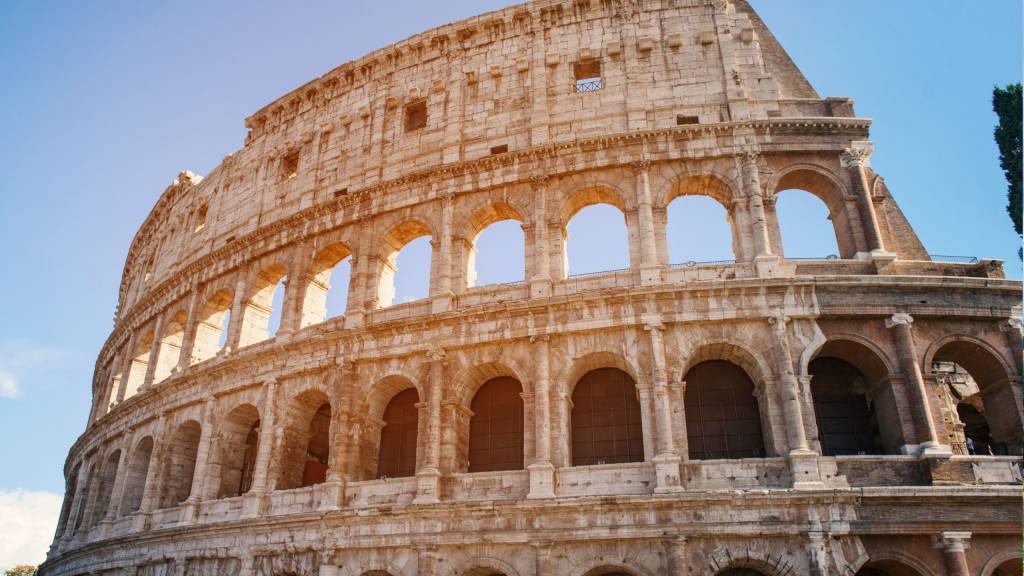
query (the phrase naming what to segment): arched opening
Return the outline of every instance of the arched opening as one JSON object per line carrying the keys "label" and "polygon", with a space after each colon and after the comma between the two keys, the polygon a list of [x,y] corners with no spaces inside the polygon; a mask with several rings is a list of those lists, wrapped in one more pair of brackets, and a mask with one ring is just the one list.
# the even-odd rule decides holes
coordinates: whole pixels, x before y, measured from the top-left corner
{"label": "arched opening", "polygon": [[983,406],[980,410],[975,404],[969,403],[970,399],[957,403],[957,415],[963,431],[965,451],[969,454],[994,455],[995,451],[994,443],[991,436],[991,431],[983,412]]}
{"label": "arched opening", "polygon": [[380,433],[377,478],[392,478],[414,476],[416,471],[416,452],[418,436],[418,409],[419,397],[415,388],[408,388],[398,393],[390,400],[383,413],[383,426]]}
{"label": "arched opening", "polygon": [[524,461],[524,410],[521,396],[522,386],[518,380],[508,377],[499,377],[490,380],[480,387],[473,399],[470,408],[471,412],[469,440],[469,472],[481,472],[522,469]]}
{"label": "arched opening", "polygon": [[583,576],[635,576],[632,572],[628,572],[617,566],[598,566],[587,571]]}
{"label": "arched opening", "polygon": [[877,417],[869,390],[869,383],[857,367],[839,358],[819,356],[810,362],[808,369],[811,379],[811,388],[821,452],[825,456],[871,454],[883,454]]}
{"label": "arched opening", "polygon": [[274,264],[265,268],[255,276],[253,288],[242,317],[242,326],[239,342],[240,347],[260,342],[274,336],[280,326],[281,316],[285,295],[287,278],[287,270],[279,264]]}
{"label": "arched opening", "polygon": [[320,323],[327,319],[343,315],[346,309],[349,283],[351,272],[351,252],[344,244],[336,243],[321,249],[314,258],[309,274],[309,280],[306,287],[300,328]]}
{"label": "arched opening", "polygon": [[856,576],[922,576],[918,571],[900,562],[893,560],[879,560],[869,562],[856,572]]}
{"label": "arched opening", "polygon": [[173,370],[177,365],[180,356],[184,333],[184,327],[187,320],[187,313],[182,309],[173,315],[165,328],[160,342],[157,363],[154,373],[154,383],[160,382],[170,376]]}
{"label": "arched opening", "polygon": [[699,363],[688,370],[684,378],[686,384],[684,402],[689,458],[697,460],[708,459],[758,458],[766,456],[759,409],[754,392],[754,383],[744,369],[726,360],[708,360]]}
{"label": "arched opening", "polygon": [[126,470],[125,483],[120,511],[122,515],[128,515],[139,510],[144,492],[153,450],[153,440],[151,436],[147,436],[138,442],[130,457],[130,461]]}
{"label": "arched opening", "polygon": [[992,576],[1022,576],[1024,573],[1024,569],[1022,569],[1022,559],[1019,557],[1006,560],[997,566],[992,573]]}
{"label": "arched opening", "polygon": [[[945,392],[962,403],[970,405],[973,409],[964,408],[963,413],[970,421],[972,433],[978,435],[974,448],[976,454],[981,454],[1014,455],[1021,455],[1021,400],[1014,388],[1020,384],[1012,381],[1008,370],[996,354],[980,342],[964,338],[959,338],[946,343],[936,350],[932,358],[932,375],[943,387]],[[969,376],[958,383],[935,367],[944,364],[954,365],[952,370]],[[960,409],[957,405],[956,410],[962,429],[953,433],[960,435],[954,442],[966,443],[968,422],[960,418]],[[988,437],[983,436],[987,425]]]}
{"label": "arched opening", "polygon": [[151,330],[137,341],[133,352],[126,383],[125,389],[124,400],[134,396],[143,385],[147,371],[154,334]]}
{"label": "arched opening", "polygon": [[121,454],[121,450],[115,450],[108,456],[101,469],[97,491],[96,501],[94,505],[91,519],[89,523],[90,527],[95,525],[106,517],[108,513],[115,480],[117,475]]}
{"label": "arched opening", "polygon": [[331,451],[330,442],[331,406],[327,397],[322,391],[309,390],[294,398],[288,404],[286,425],[284,433],[284,448],[281,460],[281,475],[278,482],[277,489],[289,489],[323,483],[326,479]]}
{"label": "arched opening", "polygon": [[807,365],[820,447],[823,455],[898,454],[906,440],[897,406],[896,393],[889,378],[890,370],[878,354],[865,344],[849,339],[837,338],[826,342]]}
{"label": "arched opening", "polygon": [[222,349],[225,344],[230,317],[230,310],[232,302],[232,294],[229,290],[221,289],[214,293],[201,309],[198,322],[196,326],[196,334],[191,355],[191,363],[198,363],[213,357]]}
{"label": "arched opening", "polygon": [[763,572],[747,567],[734,567],[718,573],[717,576],[766,576]]}
{"label": "arched opening", "polygon": [[678,196],[668,206],[666,231],[669,260],[671,264],[732,261],[736,258],[737,248],[730,216],[725,207],[716,199],[709,196],[697,195]]}
{"label": "arched opening", "polygon": [[571,431],[571,453],[573,466],[634,462],[642,462],[644,458],[643,434],[640,403],[633,378],[618,368],[600,368],[586,373],[577,383],[572,394]]}
{"label": "arched opening", "polygon": [[167,508],[176,506],[190,497],[201,434],[201,425],[192,419],[179,426],[170,438],[165,450],[166,456],[163,470],[159,508]]}
{"label": "arched opening", "polygon": [[838,255],[840,251],[828,207],[818,198],[812,194],[802,190],[794,189],[780,191],[776,197],[776,212],[785,255],[790,258],[824,258],[830,255]]}
{"label": "arched opening", "polygon": [[384,249],[378,287],[378,307],[388,307],[395,303],[402,303],[427,298],[430,294],[431,271],[433,266],[431,233],[424,223],[417,220],[409,220],[395,227],[384,239]]}
{"label": "arched opening", "polygon": [[469,243],[466,260],[466,287],[494,284],[507,284],[521,282],[525,280],[525,238],[521,222],[514,218],[507,218],[487,224]]}
{"label": "arched opening", "polygon": [[260,425],[261,421],[259,412],[254,406],[247,404],[233,409],[221,422],[219,459],[220,471],[218,498],[235,497],[247,493],[251,487],[259,445]]}
{"label": "arched opening", "polygon": [[562,271],[565,277],[629,269],[631,253],[629,229],[627,224],[625,207],[621,199],[610,190],[598,188],[575,193],[565,203],[562,209],[562,257]]}

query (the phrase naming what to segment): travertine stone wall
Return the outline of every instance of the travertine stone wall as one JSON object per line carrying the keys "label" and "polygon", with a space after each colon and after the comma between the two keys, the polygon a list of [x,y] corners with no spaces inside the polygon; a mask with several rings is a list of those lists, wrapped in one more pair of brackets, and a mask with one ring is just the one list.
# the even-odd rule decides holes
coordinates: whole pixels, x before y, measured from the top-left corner
{"label": "travertine stone wall", "polygon": [[[185,171],[162,194],[129,248],[114,327],[97,360],[89,425],[68,454],[66,502],[44,574],[477,575],[725,574],[740,568],[771,576],[803,574],[994,574],[1020,563],[1021,283],[1003,279],[1000,261],[932,261],[870,162],[869,120],[856,117],[849,98],[820,98],[748,5],[741,0],[573,1],[542,0],[443,26],[346,63],[249,116],[245,146],[204,177]],[[588,372],[612,368],[636,389],[643,458],[573,467],[574,389]],[[725,385],[698,377],[705,362],[739,369],[757,406],[752,431],[764,447],[740,457],[700,458],[692,448],[713,426],[692,408],[695,396]],[[474,399],[485,382],[512,377],[521,387],[523,469],[469,473]],[[734,260],[714,263],[669,262],[667,205],[684,194],[710,196],[728,211]],[[630,244],[628,269],[569,277],[566,228],[577,211],[600,202],[622,210]],[[816,359],[843,363],[856,375],[849,387],[872,412],[873,449],[833,454]],[[804,189],[828,206],[840,254],[811,260],[786,259],[775,209],[777,192]],[[485,227],[508,218],[522,223],[525,245],[522,284],[474,286],[474,240]],[[415,454],[415,475],[389,478],[378,473],[389,403],[414,389],[416,425],[404,433]],[[996,455],[969,455],[948,378],[933,366],[956,366],[971,377]],[[394,304],[394,256],[408,241],[431,237],[429,297]],[[327,318],[325,297],[338,290],[348,303],[344,316]],[[349,286],[330,286],[331,269],[347,258],[352,270]],[[280,330],[268,333],[275,289],[284,289]],[[581,69],[592,82],[576,90]],[[741,426],[724,416],[724,430]]]}

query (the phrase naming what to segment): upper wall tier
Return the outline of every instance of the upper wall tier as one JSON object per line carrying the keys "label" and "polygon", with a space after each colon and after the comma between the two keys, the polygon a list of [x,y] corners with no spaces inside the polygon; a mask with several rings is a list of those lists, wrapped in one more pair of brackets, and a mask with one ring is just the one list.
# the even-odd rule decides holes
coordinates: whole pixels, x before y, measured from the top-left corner
{"label": "upper wall tier", "polygon": [[821,100],[745,1],[705,0],[625,1],[534,1],[431,30],[342,65],[268,105],[245,120],[249,129],[244,148],[228,157],[204,179],[185,171],[163,194],[133,240],[126,262],[118,302],[120,318],[143,293],[212,251],[298,211],[436,167],[456,165],[493,155],[518,154],[612,134],[649,132],[687,124],[724,124],[780,118],[854,116],[848,99]]}

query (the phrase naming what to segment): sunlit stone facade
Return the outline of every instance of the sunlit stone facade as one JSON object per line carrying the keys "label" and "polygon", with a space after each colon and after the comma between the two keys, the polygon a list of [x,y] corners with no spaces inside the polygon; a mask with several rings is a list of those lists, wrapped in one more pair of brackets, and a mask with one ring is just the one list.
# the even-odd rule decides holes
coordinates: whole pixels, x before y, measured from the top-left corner
{"label": "sunlit stone facade", "polygon": [[[996,260],[953,262],[930,258],[870,161],[869,120],[857,117],[849,98],[820,98],[744,0],[540,0],[434,29],[342,65],[253,113],[244,147],[203,178],[185,171],[164,192],[132,242],[125,265],[114,329],[97,358],[90,423],[66,459],[67,497],[44,574],[418,576],[506,575],[997,575],[1020,573],[1021,284],[1004,278]],[[734,262],[671,264],[666,244],[667,205],[680,195],[709,195],[728,210]],[[628,231],[629,269],[568,277],[566,225],[579,210],[598,202],[620,209]],[[813,261],[786,258],[775,210],[775,194],[786,189],[805,189],[828,206],[840,254]],[[485,227],[508,218],[521,222],[526,245],[522,284],[474,286],[474,241]],[[407,242],[431,236],[429,298],[394,305],[395,255]],[[346,314],[328,319],[327,293],[347,293]],[[276,289],[284,290],[278,331],[268,330]],[[349,285],[331,286],[331,270],[348,259]]]}

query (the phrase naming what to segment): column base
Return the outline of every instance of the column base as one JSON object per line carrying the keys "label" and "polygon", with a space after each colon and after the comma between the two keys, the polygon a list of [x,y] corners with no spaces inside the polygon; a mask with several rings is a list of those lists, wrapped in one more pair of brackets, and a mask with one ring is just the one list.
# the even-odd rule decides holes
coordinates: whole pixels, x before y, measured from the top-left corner
{"label": "column base", "polygon": [[149,526],[150,514],[143,512],[137,512],[133,515],[130,527],[130,532],[138,532],[147,530]]}
{"label": "column base", "polygon": [[527,499],[548,499],[556,497],[555,490],[555,467],[550,462],[534,463],[527,467],[529,474],[530,489]]}
{"label": "column base", "polygon": [[950,486],[963,484],[965,479],[961,478],[958,467],[951,464],[952,451],[949,446],[941,445],[934,442],[927,442],[921,445],[920,455],[924,462],[924,467],[932,486]]}
{"label": "column base", "polygon": [[181,524],[190,525],[198,522],[199,512],[199,501],[187,500],[183,505],[183,509],[180,522]]}
{"label": "column base", "polygon": [[810,450],[794,450],[789,453],[788,457],[791,473],[793,480],[792,488],[798,490],[818,490],[826,488],[819,471],[818,462],[819,457],[818,453]]}
{"label": "column base", "polygon": [[363,324],[364,312],[361,310],[353,310],[351,311],[346,311],[344,321],[344,328],[349,329],[361,326]]}
{"label": "column base", "polygon": [[682,485],[680,469],[681,458],[678,455],[671,453],[656,455],[652,460],[655,466],[656,484],[654,490],[654,494],[660,494],[678,492],[682,491]]}
{"label": "column base", "polygon": [[452,300],[454,295],[450,293],[446,294],[441,294],[431,297],[431,313],[435,314],[448,311],[452,308]]}
{"label": "column base", "polygon": [[546,278],[541,278],[530,281],[530,298],[545,298],[551,296],[552,288],[550,279]]}
{"label": "column base", "polygon": [[250,491],[243,498],[241,518],[251,518],[263,515],[265,511],[265,493],[254,493]]}
{"label": "column base", "polygon": [[113,524],[113,520],[108,518],[104,518],[103,520],[99,521],[97,525],[99,540],[105,540],[109,534],[111,527]]}
{"label": "column base", "polygon": [[662,267],[655,265],[653,266],[642,266],[640,269],[641,286],[648,286],[660,284],[662,281]]}
{"label": "column base", "polygon": [[780,260],[778,256],[773,254],[760,254],[755,257],[753,261],[758,278],[771,278],[780,276],[781,271]]}
{"label": "column base", "polygon": [[427,468],[416,474],[416,480],[417,488],[416,495],[413,501],[414,504],[432,504],[440,502],[440,482],[441,476],[440,471],[434,468]]}
{"label": "column base", "polygon": [[342,479],[335,479],[333,480],[328,480],[318,487],[321,493],[320,505],[318,511],[327,511],[336,510],[342,508],[345,504],[347,482]]}

